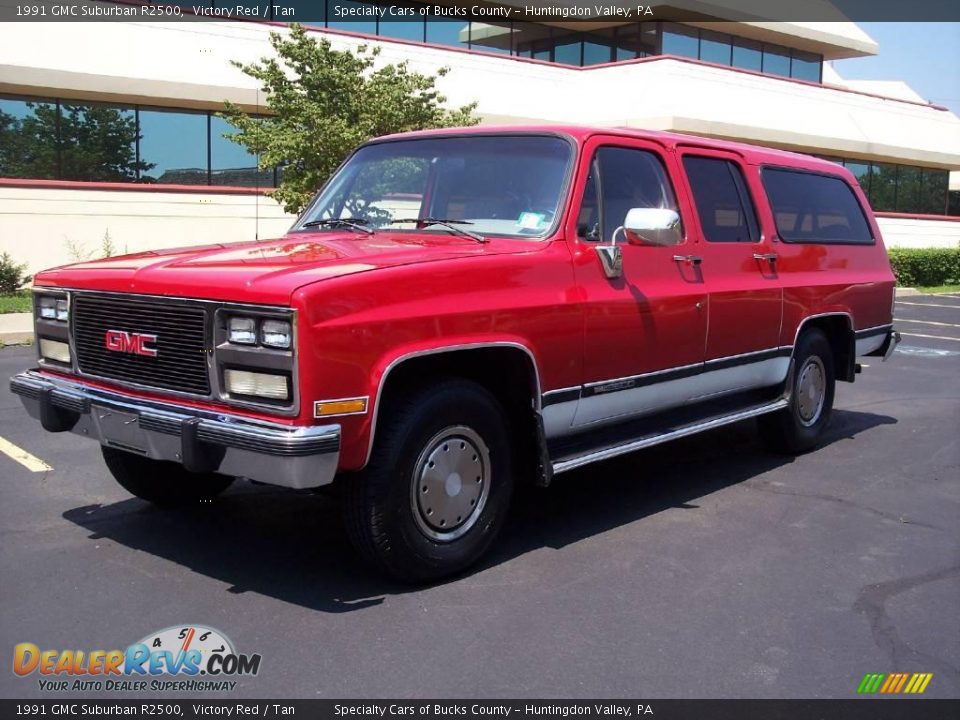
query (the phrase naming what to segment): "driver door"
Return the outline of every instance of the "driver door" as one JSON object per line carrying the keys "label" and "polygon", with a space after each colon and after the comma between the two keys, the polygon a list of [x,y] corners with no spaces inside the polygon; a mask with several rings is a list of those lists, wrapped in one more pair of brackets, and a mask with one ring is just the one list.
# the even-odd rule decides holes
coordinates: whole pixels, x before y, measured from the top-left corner
{"label": "driver door", "polygon": [[[584,384],[571,429],[576,431],[682,405],[695,396],[689,378],[699,372],[705,359],[708,304],[699,261],[697,240],[687,231],[690,208],[677,203],[676,185],[669,177],[676,172],[673,158],[655,143],[617,138],[594,138],[584,150],[590,162],[581,167],[577,185],[579,213],[572,216],[568,237],[575,238],[574,267],[584,306]],[[622,227],[628,210],[636,208],[668,208],[680,214],[683,229],[676,245],[660,246],[627,243]],[[622,276],[611,279],[606,276],[596,247],[613,242],[621,248]]]}

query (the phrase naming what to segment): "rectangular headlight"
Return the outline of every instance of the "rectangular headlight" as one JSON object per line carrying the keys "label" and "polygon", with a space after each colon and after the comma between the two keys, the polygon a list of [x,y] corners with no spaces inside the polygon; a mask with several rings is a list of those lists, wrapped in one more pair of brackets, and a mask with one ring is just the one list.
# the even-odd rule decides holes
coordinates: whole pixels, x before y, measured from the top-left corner
{"label": "rectangular headlight", "polygon": [[291,347],[292,339],[292,332],[291,325],[288,321],[272,320],[264,320],[261,329],[261,341],[264,346],[276,348],[287,349]]}
{"label": "rectangular headlight", "polygon": [[231,369],[225,369],[224,374],[226,389],[232,395],[240,395],[261,397],[276,400],[287,400],[289,396],[288,380],[286,376],[273,374]]}
{"label": "rectangular headlight", "polygon": [[55,309],[56,307],[56,319],[59,321],[67,321],[69,317],[69,311],[67,298],[56,299]]}
{"label": "rectangular headlight", "polygon": [[45,338],[40,338],[39,341],[40,354],[43,358],[66,364],[71,364],[71,355],[69,343]]}
{"label": "rectangular headlight", "polygon": [[41,318],[53,320],[57,318],[57,298],[50,296],[41,296],[38,298],[39,314]]}
{"label": "rectangular headlight", "polygon": [[232,343],[250,345],[255,345],[257,341],[257,324],[255,318],[245,317],[230,317],[228,321],[228,340]]}

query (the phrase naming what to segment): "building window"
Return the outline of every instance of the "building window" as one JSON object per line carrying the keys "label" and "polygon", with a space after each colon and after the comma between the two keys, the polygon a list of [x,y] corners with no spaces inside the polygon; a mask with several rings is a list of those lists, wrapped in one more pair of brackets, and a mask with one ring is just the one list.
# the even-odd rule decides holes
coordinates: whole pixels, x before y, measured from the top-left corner
{"label": "building window", "polygon": [[924,168],[893,164],[869,163],[853,159],[823,158],[842,164],[854,175],[863,191],[867,196],[873,210],[879,212],[898,212],[912,214],[927,214],[940,215],[947,212],[948,202],[949,171],[944,169]]}
{"label": "building window", "polygon": [[666,23],[662,25],[661,36],[661,54],[699,59],[699,38],[697,29],[673,23]]}
{"label": "building window", "polygon": [[233,128],[225,121],[208,112],[17,97],[0,97],[0,177],[105,182],[131,182],[198,185],[274,186],[274,171],[259,171],[256,158],[243,147],[222,136]]}
{"label": "building window", "polygon": [[224,134],[234,131],[233,126],[218,116],[210,116],[210,185],[217,185],[256,187],[273,185],[273,172],[269,170],[259,170],[258,159],[244,147],[226,138]]}
{"label": "building window", "polygon": [[62,101],[60,105],[59,119],[60,177],[66,180],[120,182],[137,180],[144,165],[137,160],[137,142],[138,136],[135,109],[99,104],[84,104]]}
{"label": "building window", "polygon": [[811,82],[818,83],[822,82],[822,60],[821,56],[796,50],[792,52],[790,76],[794,78]]}
{"label": "building window", "polygon": [[36,99],[26,100],[0,98],[0,177],[47,179],[56,179],[59,175],[59,158],[57,128],[58,121],[56,101]]}
{"label": "building window", "polygon": [[725,65],[732,65],[732,43],[730,37],[723,34],[706,31],[702,31],[700,39],[700,52],[699,59],[708,62]]}
{"label": "building window", "polygon": [[789,54],[774,48],[764,47],[762,62],[762,73],[769,74],[785,77],[790,77],[790,58]]}
{"label": "building window", "polygon": [[732,66],[739,68],[758,72],[762,72],[762,44],[748,40],[738,39],[734,41],[732,51]]}
{"label": "building window", "polygon": [[178,112],[163,110],[139,110],[140,147],[139,151],[141,166],[140,181],[150,183],[204,185],[208,183],[207,150],[208,144],[207,114],[202,112]]}

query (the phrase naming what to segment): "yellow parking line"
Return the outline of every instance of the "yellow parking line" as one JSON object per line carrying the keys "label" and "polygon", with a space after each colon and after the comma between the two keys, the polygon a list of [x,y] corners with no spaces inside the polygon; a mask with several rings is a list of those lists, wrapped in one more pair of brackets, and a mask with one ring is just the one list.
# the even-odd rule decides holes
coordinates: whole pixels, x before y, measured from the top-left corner
{"label": "yellow parking line", "polygon": [[19,463],[32,472],[45,472],[53,470],[53,468],[38,458],[1,437],[0,438],[0,451]]}
{"label": "yellow parking line", "polygon": [[960,309],[960,305],[953,305],[929,303],[923,303],[911,302],[896,300],[896,307],[903,306],[933,307],[945,308]]}
{"label": "yellow parking line", "polygon": [[907,336],[942,340],[946,340],[960,342],[960,338],[956,338],[952,337],[921,334],[915,333],[901,332],[900,334],[903,336]]}
{"label": "yellow parking line", "polygon": [[898,322],[922,324],[946,327],[960,328],[960,324],[947,323],[934,321],[916,320],[904,318],[895,318]]}

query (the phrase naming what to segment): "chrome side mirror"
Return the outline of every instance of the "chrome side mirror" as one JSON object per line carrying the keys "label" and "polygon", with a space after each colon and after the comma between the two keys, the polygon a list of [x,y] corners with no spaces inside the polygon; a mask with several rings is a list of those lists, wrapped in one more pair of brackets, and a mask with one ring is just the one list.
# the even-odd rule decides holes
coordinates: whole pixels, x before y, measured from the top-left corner
{"label": "chrome side mirror", "polygon": [[680,218],[676,211],[664,208],[633,208],[628,211],[623,224],[623,230],[628,242],[633,245],[643,245],[663,247],[679,244],[682,240],[682,232]]}

